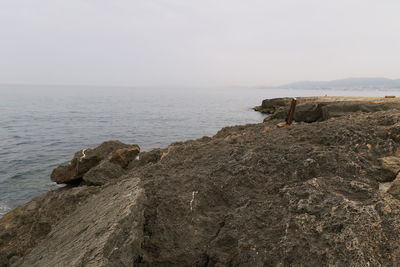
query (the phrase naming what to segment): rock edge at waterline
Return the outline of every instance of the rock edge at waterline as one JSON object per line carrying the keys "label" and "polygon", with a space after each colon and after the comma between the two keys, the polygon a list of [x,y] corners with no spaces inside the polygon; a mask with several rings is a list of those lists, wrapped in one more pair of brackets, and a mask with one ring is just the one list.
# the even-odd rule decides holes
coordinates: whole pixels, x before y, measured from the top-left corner
{"label": "rock edge at waterline", "polygon": [[[285,117],[275,116],[263,123],[222,128],[215,136],[171,144],[168,148],[142,152],[136,146],[119,143],[103,153],[93,166],[83,168],[69,177],[76,177],[75,181],[66,180],[67,185],[37,198],[13,210],[0,219],[0,266],[395,266],[400,265],[400,251],[397,246],[400,235],[399,165],[400,149],[400,120],[399,103],[392,99],[393,107],[363,110],[347,108],[341,113],[335,107],[348,105],[345,99],[331,100],[334,109],[328,108],[330,116],[317,119],[312,124],[299,120],[290,126],[276,127]],[[308,104],[319,106],[325,100],[316,98]],[[84,154],[79,150],[72,161],[79,160]],[[369,107],[371,99],[357,99]],[[84,153],[90,159],[90,149]],[[301,111],[301,97],[297,111]],[[84,177],[91,173],[89,180]]]}

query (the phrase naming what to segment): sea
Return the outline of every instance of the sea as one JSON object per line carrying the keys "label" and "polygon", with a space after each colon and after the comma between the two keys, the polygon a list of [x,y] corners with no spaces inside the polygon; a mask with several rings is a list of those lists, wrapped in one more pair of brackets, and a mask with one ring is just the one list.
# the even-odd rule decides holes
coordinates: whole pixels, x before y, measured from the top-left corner
{"label": "sea", "polygon": [[261,104],[262,99],[287,96],[371,96],[400,95],[400,91],[395,89],[345,89],[341,90],[325,89],[311,90],[244,87],[205,88],[197,87],[163,88],[143,87],[35,85],[0,85],[0,217],[10,210],[48,191],[62,186],[49,181],[51,172],[56,166],[68,162],[76,151],[86,148],[92,148],[107,140],[119,140],[125,143],[138,144],[143,152],[160,147],[166,147],[173,142],[215,135],[222,127],[262,122],[264,115],[254,111],[253,107]]}

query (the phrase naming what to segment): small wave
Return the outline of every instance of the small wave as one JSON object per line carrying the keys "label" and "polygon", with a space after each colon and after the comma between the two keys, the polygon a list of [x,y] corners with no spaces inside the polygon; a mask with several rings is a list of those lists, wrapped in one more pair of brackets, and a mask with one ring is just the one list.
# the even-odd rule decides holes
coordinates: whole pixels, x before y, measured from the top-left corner
{"label": "small wave", "polygon": [[14,145],[16,146],[27,145],[34,144],[34,141],[27,140],[25,141],[19,142]]}
{"label": "small wave", "polygon": [[9,211],[12,209],[9,207],[4,203],[1,203],[0,201],[0,217],[1,217]]}
{"label": "small wave", "polygon": [[24,177],[24,174],[22,173],[18,173],[13,175],[9,178],[12,179],[17,179],[21,177]]}

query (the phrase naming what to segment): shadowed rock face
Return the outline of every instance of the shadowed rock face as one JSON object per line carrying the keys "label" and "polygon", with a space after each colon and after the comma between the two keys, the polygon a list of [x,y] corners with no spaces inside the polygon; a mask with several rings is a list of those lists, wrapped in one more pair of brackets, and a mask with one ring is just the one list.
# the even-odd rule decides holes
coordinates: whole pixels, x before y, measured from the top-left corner
{"label": "shadowed rock face", "polygon": [[75,211],[51,227],[51,231],[43,241],[33,248],[29,254],[15,262],[13,266],[127,266],[131,266],[135,260],[140,255],[143,238],[144,211],[143,206],[145,199],[144,191],[137,186],[138,180],[130,179],[104,188],[100,194],[95,194],[84,203],[76,207]]}
{"label": "shadowed rock face", "polygon": [[[172,144],[168,149],[139,153],[139,160],[131,161],[126,169],[121,168],[127,173],[101,186],[77,186],[51,192],[9,213],[0,220],[0,253],[3,266],[104,266],[400,266],[400,253],[398,242],[400,235],[400,201],[398,197],[397,161],[400,154],[400,113],[396,110],[366,113],[357,112],[314,123],[299,123],[280,128],[276,127],[277,120],[251,125],[224,128],[213,137]],[[389,183],[387,192],[379,189],[382,181]],[[79,197],[73,197],[79,189]]]}
{"label": "shadowed rock face", "polygon": [[17,208],[5,215],[0,220],[0,266],[6,266],[20,259],[20,256],[26,254],[46,237],[57,223],[68,216],[75,211],[78,206],[83,205],[88,198],[93,196],[99,192],[101,188],[93,187],[82,186],[78,187],[67,187],[49,192],[33,200],[28,203]]}
{"label": "shadowed rock face", "polygon": [[125,174],[126,174],[126,171],[119,165],[105,160],[100,163],[94,167],[90,169],[87,173],[85,173],[83,177],[83,181],[88,184],[91,185],[103,185],[107,183],[108,182],[115,180]]}
{"label": "shadowed rock face", "polygon": [[90,184],[99,185],[103,184],[109,180],[117,178],[125,173],[123,169],[139,154],[140,148],[136,145],[130,145],[124,144],[118,141],[108,141],[103,143],[99,146],[93,149],[84,149],[76,153],[71,161],[66,165],[60,166],[53,170],[51,176],[51,180],[60,184],[75,184],[81,182],[82,180]]}

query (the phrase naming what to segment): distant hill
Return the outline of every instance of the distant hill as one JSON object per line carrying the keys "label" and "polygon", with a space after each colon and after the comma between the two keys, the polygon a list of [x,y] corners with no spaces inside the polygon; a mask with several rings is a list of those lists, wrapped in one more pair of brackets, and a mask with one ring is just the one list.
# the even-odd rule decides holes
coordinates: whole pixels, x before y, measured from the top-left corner
{"label": "distant hill", "polygon": [[376,78],[347,78],[345,79],[336,80],[328,81],[304,81],[292,83],[280,86],[277,88],[310,89],[322,89],[331,88],[335,89],[340,88],[400,88],[400,79]]}

